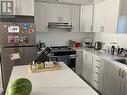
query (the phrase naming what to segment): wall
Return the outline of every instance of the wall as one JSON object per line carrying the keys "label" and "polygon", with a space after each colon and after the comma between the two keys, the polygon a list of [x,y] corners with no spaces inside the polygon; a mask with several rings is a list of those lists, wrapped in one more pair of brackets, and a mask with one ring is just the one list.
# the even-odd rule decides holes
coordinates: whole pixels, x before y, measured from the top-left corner
{"label": "wall", "polygon": [[119,47],[127,48],[127,34],[109,34],[99,33],[95,33],[95,39],[94,37],[95,41],[101,41],[105,43],[107,44],[105,45],[109,45],[110,42],[116,42],[121,46]]}
{"label": "wall", "polygon": [[91,33],[87,33],[75,32],[67,32],[61,31],[63,32],[58,32],[52,31],[54,32],[49,32],[37,33],[37,36],[36,34],[37,41],[41,40],[41,41],[46,43],[46,46],[59,46],[68,45],[68,41],[71,40],[81,41],[83,38],[88,37],[86,38],[91,37],[93,37],[95,35]]}

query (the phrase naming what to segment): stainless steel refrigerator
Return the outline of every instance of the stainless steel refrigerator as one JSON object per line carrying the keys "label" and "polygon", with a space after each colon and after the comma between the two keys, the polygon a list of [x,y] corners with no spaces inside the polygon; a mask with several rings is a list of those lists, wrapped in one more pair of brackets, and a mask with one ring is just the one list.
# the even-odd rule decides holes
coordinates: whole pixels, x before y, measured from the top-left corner
{"label": "stainless steel refrigerator", "polygon": [[31,62],[33,61],[36,56],[36,40],[35,25],[32,23],[11,23],[13,22],[7,23],[4,22],[0,23],[0,36],[1,52],[1,62],[2,72],[3,90],[6,91],[6,86],[7,88],[8,83],[13,67],[14,66],[23,65],[27,65]]}

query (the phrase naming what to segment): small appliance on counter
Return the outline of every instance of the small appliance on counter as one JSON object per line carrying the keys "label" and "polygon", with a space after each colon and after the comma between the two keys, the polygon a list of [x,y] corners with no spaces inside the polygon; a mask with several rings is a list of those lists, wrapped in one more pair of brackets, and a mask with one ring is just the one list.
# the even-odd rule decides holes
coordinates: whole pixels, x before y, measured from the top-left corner
{"label": "small appliance on counter", "polygon": [[82,47],[93,48],[93,39],[89,38],[85,38],[82,42]]}
{"label": "small appliance on counter", "polygon": [[46,46],[44,42],[38,41],[37,46],[37,51],[39,51],[45,48]]}
{"label": "small appliance on counter", "polygon": [[102,48],[103,43],[98,41],[96,41],[94,47],[95,50],[101,50]]}
{"label": "small appliance on counter", "polygon": [[78,41],[74,41],[70,40],[69,42],[69,46],[72,47],[79,48],[81,45],[82,44]]}

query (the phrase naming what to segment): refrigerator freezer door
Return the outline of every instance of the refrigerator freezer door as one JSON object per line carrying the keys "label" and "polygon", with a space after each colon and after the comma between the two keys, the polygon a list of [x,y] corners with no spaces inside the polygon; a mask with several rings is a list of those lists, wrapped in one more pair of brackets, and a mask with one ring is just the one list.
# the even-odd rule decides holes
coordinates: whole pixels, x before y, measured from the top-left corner
{"label": "refrigerator freezer door", "polygon": [[34,60],[34,59],[36,55],[36,48],[34,47],[16,47],[14,48],[2,48],[2,53],[1,51],[2,59],[2,64],[3,78],[3,87],[4,91],[5,91],[8,84],[9,79],[13,68],[13,66],[23,65],[27,65]]}
{"label": "refrigerator freezer door", "polygon": [[[2,46],[2,47],[17,46],[23,46],[36,45],[36,35],[35,28],[35,24],[31,23],[25,23],[27,24],[23,23],[3,23],[1,24],[0,25],[0,38],[1,42],[0,42]],[[11,31],[14,30],[16,27],[19,27],[18,32],[17,31],[15,32]],[[7,27],[13,27],[14,29],[10,29]]]}

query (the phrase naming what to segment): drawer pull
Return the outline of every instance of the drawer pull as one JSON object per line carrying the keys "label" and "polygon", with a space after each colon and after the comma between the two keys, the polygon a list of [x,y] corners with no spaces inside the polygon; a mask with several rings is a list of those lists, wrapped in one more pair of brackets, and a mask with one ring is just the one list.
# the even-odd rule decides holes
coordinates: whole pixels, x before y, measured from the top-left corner
{"label": "drawer pull", "polygon": [[98,62],[102,62],[100,60],[96,60]]}
{"label": "drawer pull", "polygon": [[119,69],[119,76],[121,76],[121,69]]}
{"label": "drawer pull", "polygon": [[98,75],[100,74],[98,72],[94,72]]}
{"label": "drawer pull", "polygon": [[96,66],[96,68],[101,69],[99,66]]}
{"label": "drawer pull", "polygon": [[99,83],[99,82],[95,80],[94,80],[98,85]]}
{"label": "drawer pull", "polygon": [[124,78],[124,75],[125,71],[123,69],[122,74],[122,78]]}

